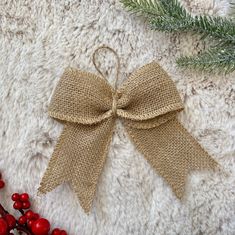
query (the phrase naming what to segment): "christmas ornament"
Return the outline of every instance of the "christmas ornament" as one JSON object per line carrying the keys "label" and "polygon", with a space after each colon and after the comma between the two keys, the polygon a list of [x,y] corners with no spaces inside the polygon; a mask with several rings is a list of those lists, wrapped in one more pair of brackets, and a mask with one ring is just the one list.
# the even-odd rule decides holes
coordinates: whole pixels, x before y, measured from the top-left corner
{"label": "christmas ornament", "polygon": [[[199,145],[177,120],[176,115],[184,108],[176,87],[165,71],[155,62],[146,65],[135,71],[121,87],[117,89],[117,83],[120,64],[119,59],[115,51],[108,47],[100,47],[94,52],[93,59],[94,64],[101,76],[71,68],[65,71],[56,89],[49,108],[50,116],[60,121],[65,125],[40,186],[39,191],[43,193],[50,191],[60,184],[66,181],[71,183],[85,212],[90,211],[97,185],[98,179],[104,165],[106,157],[117,119],[121,121],[134,144],[152,166],[168,183],[178,198],[182,198],[187,176],[191,170],[214,169],[219,165]],[[95,54],[101,49],[110,49],[117,58],[117,75],[114,89],[110,86],[97,66],[95,60]]]}

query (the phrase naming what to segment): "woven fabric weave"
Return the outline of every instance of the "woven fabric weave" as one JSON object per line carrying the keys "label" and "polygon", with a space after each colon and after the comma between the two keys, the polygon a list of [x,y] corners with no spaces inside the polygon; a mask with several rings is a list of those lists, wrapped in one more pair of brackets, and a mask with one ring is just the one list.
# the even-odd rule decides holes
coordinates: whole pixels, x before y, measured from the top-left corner
{"label": "woven fabric weave", "polygon": [[40,186],[39,191],[43,193],[50,191],[60,184],[66,181],[70,182],[76,193],[85,212],[89,212],[92,206],[92,202],[96,191],[98,179],[102,171],[117,118],[121,120],[128,134],[138,149],[152,166],[171,186],[177,197],[182,198],[184,191],[187,176],[191,170],[214,169],[219,165],[201,147],[176,119],[176,114],[183,109],[183,105],[175,85],[164,70],[157,63],[153,62],[142,67],[132,74],[126,82],[117,90],[113,89],[104,78],[94,74],[70,68],[65,71],[55,90],[49,109],[50,116],[64,123],[65,127],[56,147]]}

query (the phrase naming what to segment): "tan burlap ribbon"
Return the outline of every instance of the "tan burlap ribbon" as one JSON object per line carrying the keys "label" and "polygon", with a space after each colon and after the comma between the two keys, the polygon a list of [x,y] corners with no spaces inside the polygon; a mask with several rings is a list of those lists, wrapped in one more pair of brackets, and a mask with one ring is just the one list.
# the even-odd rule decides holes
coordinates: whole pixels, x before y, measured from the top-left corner
{"label": "tan burlap ribbon", "polygon": [[153,62],[136,70],[120,88],[112,88],[104,78],[91,73],[69,68],[65,71],[57,86],[49,108],[50,116],[64,123],[64,129],[60,137],[40,186],[39,192],[46,193],[66,181],[70,182],[78,197],[85,212],[90,211],[97,185],[98,179],[102,171],[115,127],[115,122],[118,118],[123,124],[132,141],[149,163],[169,184],[177,197],[182,198],[187,176],[191,170],[214,169],[218,166],[216,161],[207,154],[177,120],[176,114],[183,109],[183,105],[175,85],[164,70],[157,63]]}

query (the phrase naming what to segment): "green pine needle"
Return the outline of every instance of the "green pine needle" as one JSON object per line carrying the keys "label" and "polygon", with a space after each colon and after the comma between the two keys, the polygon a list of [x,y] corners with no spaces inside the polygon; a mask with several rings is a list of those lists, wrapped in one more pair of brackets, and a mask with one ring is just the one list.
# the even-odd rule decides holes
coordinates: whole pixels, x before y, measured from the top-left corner
{"label": "green pine needle", "polygon": [[128,11],[130,11],[134,13],[138,13],[147,17],[154,16],[159,16],[164,14],[164,12],[163,10],[157,2],[156,0],[149,1],[143,0],[121,0],[121,3],[126,7]]}
{"label": "green pine needle", "polygon": [[177,0],[167,0],[169,1],[161,0],[120,0],[121,2],[128,11],[141,15],[145,16],[149,18],[154,17],[165,16],[172,17],[176,18],[181,17],[182,19],[186,17],[191,17],[187,12],[179,3]]}

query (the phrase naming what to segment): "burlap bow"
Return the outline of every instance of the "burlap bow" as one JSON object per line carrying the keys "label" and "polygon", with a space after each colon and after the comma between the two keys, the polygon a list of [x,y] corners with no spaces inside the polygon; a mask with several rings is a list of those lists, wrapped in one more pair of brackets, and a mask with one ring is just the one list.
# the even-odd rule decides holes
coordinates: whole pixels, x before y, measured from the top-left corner
{"label": "burlap bow", "polygon": [[183,109],[183,105],[174,83],[157,63],[153,62],[142,67],[132,74],[126,82],[118,89],[113,89],[103,77],[90,73],[71,68],[66,70],[57,86],[49,108],[49,116],[64,122],[64,129],[60,137],[40,186],[39,191],[43,193],[50,191],[65,181],[69,181],[74,189],[85,212],[90,211],[97,185],[97,182],[103,168],[117,119],[121,120],[132,141],[154,169],[165,179],[179,198],[183,196],[186,178],[190,170],[215,169],[217,164],[200,146],[182,126],[176,119],[177,113]]}

